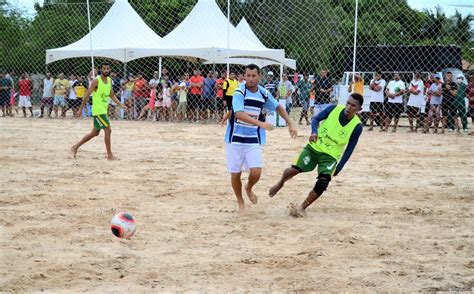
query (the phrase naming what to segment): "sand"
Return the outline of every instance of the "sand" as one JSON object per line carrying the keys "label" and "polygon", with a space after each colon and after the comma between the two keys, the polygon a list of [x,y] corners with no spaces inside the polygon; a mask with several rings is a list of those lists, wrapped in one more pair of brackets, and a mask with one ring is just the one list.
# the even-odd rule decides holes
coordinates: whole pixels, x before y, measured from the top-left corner
{"label": "sand", "polygon": [[[255,191],[259,198],[259,204],[249,206],[245,214],[239,214],[226,169],[223,139],[224,128],[214,125],[113,121],[112,141],[115,155],[122,160],[112,162],[106,161],[102,135],[80,149],[76,160],[69,159],[68,148],[90,130],[92,121],[79,119],[46,119],[0,118],[0,125],[0,249],[0,291],[142,291],[276,292],[297,291],[402,291],[471,290],[474,285],[474,185],[473,174],[474,138],[455,134],[436,135],[408,134],[404,128],[395,134],[364,131],[355,153],[341,174],[332,181],[327,192],[308,209],[307,217],[295,219],[285,214],[290,201],[299,204],[314,185],[315,173],[302,174],[293,179],[273,199],[267,196],[269,189],[306,143],[310,127],[300,126],[298,139],[290,140],[287,129],[277,129],[268,135],[269,143],[264,149],[265,169]],[[132,212],[138,223],[137,234],[130,240],[120,240],[112,235],[109,223],[114,214],[124,210]]]}

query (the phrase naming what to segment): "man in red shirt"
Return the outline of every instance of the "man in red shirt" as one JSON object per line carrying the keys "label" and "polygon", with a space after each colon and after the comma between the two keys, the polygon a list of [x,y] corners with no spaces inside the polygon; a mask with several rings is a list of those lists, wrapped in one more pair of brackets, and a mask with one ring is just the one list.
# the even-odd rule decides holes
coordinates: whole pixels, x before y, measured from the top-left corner
{"label": "man in red shirt", "polygon": [[[471,118],[473,126],[474,124],[474,75],[470,75],[468,84],[466,88],[466,97],[468,98],[469,102],[469,111]],[[474,135],[474,131],[472,131],[468,134],[470,135]]]}
{"label": "man in red shirt", "polygon": [[134,108],[133,112],[135,117],[135,113],[138,114],[142,111],[144,107],[148,105],[149,101],[149,87],[147,82],[144,78],[142,73],[138,73],[137,78],[134,82],[133,97],[134,95]]}
{"label": "man in red shirt", "polygon": [[226,78],[226,72],[222,72],[219,79],[216,80],[216,86],[217,90],[216,99],[216,108],[217,120],[219,123],[222,119],[224,114],[225,109],[224,100],[224,96],[223,85]]}
{"label": "man in red shirt", "polygon": [[31,117],[33,117],[33,113],[31,101],[31,82],[28,78],[28,75],[25,71],[21,76],[21,77],[18,83],[19,89],[19,102],[18,106],[22,108],[23,112],[23,116],[26,117],[26,108],[29,108],[31,115]]}
{"label": "man in red shirt", "polygon": [[[199,116],[199,109],[205,105],[200,105],[202,101],[202,90],[204,79],[200,74],[199,70],[195,69],[193,72],[193,76],[189,79],[190,83],[189,92],[190,94],[188,98],[188,106],[191,110],[190,113],[191,115],[189,120],[198,122]],[[194,115],[196,117],[194,120]],[[196,114],[197,109],[198,113]]]}

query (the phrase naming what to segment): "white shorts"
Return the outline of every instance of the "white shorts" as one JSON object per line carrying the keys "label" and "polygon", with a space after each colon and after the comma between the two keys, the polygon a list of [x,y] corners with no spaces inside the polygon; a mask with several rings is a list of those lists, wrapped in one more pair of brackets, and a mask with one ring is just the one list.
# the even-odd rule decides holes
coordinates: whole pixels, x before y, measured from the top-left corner
{"label": "white shorts", "polygon": [[262,168],[262,150],[260,145],[247,145],[231,144],[227,143],[226,146],[227,166],[228,172],[233,173],[239,173],[243,171],[248,171],[252,168]]}
{"label": "white shorts", "polygon": [[32,107],[31,101],[31,97],[29,96],[24,96],[20,95],[19,98],[19,102],[18,106],[21,107]]}

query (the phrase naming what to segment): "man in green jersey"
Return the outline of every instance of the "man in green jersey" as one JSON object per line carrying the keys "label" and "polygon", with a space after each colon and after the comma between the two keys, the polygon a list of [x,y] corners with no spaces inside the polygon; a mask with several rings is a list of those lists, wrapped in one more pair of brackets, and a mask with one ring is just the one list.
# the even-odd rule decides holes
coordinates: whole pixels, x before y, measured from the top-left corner
{"label": "man in green jersey", "polygon": [[84,144],[93,138],[99,135],[101,129],[104,129],[105,135],[105,142],[107,153],[107,159],[112,160],[116,158],[112,155],[111,144],[111,130],[110,123],[107,116],[108,110],[108,99],[109,97],[118,105],[124,109],[127,109],[117,98],[112,88],[112,81],[109,76],[111,69],[110,64],[104,63],[101,67],[101,75],[94,79],[82,100],[82,103],[80,108],[76,115],[78,118],[82,113],[82,111],[92,92],[92,105],[93,127],[92,131],[84,136],[79,142],[71,147],[71,151],[74,158],[76,158],[77,150]]}
{"label": "man in green jersey", "polygon": [[[309,172],[313,170],[317,167],[318,171],[318,177],[314,187],[302,204],[298,207],[291,203],[288,208],[290,216],[299,217],[305,216],[305,211],[308,206],[321,196],[328,186],[332,177],[340,173],[346,163],[349,159],[355,147],[362,132],[362,124],[357,114],[362,108],[363,102],[362,94],[352,93],[348,99],[346,105],[332,105],[328,106],[312,119],[312,131],[309,141],[292,166],[285,170],[280,180],[269,190],[269,196],[272,197],[283,187],[284,183],[296,175],[302,172]],[[321,126],[318,124],[322,121]]]}

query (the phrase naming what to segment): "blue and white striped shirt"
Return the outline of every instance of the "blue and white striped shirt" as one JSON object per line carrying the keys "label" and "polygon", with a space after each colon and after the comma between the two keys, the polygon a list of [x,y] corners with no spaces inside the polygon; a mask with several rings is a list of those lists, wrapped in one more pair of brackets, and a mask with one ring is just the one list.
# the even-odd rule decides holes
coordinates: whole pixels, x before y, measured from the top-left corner
{"label": "blue and white striped shirt", "polygon": [[229,120],[226,132],[225,141],[227,143],[245,145],[262,145],[266,143],[266,137],[265,130],[237,119],[234,114],[242,111],[246,113],[251,117],[258,120],[263,108],[264,108],[270,111],[275,111],[279,104],[267,89],[259,85],[257,93],[251,92],[244,84],[234,91],[232,104],[233,108],[233,112]]}

